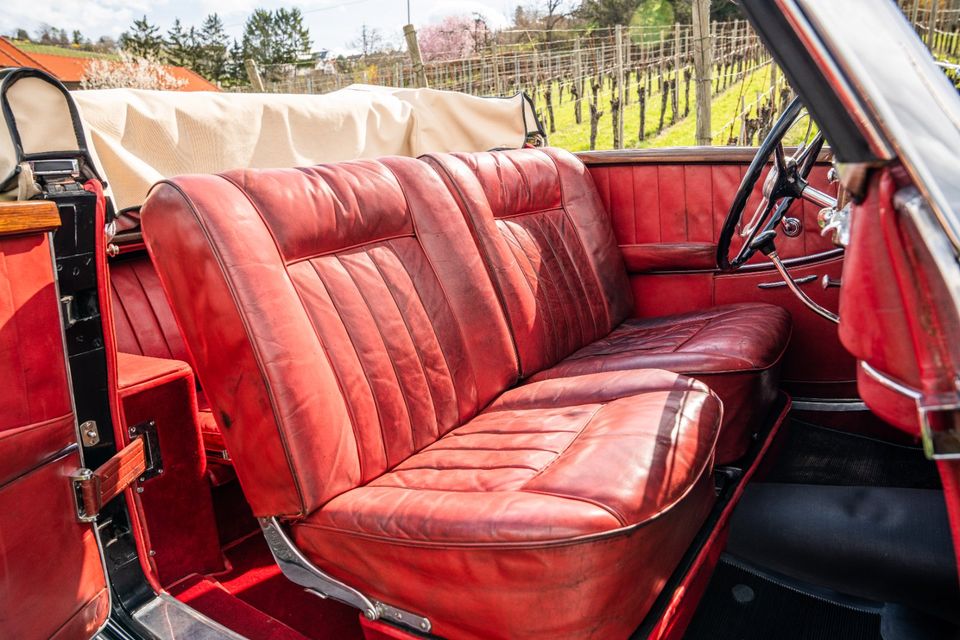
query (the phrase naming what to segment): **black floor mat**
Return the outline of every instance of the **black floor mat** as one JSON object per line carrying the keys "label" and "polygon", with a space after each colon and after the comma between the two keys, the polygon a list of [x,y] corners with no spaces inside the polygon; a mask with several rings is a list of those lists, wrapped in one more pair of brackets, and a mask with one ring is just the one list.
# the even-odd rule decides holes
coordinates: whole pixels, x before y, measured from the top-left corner
{"label": "black floor mat", "polygon": [[938,489],[942,486],[935,464],[926,459],[921,449],[889,443],[863,436],[842,432],[794,419],[780,436],[785,439],[781,448],[782,452],[763,481],[782,483],[913,488],[920,489]]}
{"label": "black floor mat", "polygon": [[718,565],[705,594],[685,635],[686,640],[834,640],[880,640],[881,617],[878,612],[858,609],[799,592],[722,559]]}

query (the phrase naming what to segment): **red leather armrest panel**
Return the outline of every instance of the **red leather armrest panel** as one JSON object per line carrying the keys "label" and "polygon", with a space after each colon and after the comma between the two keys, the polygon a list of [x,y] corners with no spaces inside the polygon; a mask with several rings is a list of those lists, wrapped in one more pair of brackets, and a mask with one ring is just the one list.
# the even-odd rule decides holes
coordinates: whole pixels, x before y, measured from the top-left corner
{"label": "red leather armrest panel", "polygon": [[667,270],[695,270],[712,269],[716,267],[716,245],[712,243],[686,242],[678,243],[656,243],[619,245],[627,270],[630,274]]}

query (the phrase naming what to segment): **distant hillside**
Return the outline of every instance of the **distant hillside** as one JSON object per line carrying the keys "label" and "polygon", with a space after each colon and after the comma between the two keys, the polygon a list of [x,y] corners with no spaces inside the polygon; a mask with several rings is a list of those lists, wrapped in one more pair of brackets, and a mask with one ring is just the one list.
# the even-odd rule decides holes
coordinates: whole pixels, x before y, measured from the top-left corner
{"label": "distant hillside", "polygon": [[115,54],[102,53],[84,50],[73,46],[63,46],[42,44],[24,40],[11,40],[12,43],[22,50],[28,53],[37,53],[70,57],[83,58],[106,59],[119,59],[119,56]]}

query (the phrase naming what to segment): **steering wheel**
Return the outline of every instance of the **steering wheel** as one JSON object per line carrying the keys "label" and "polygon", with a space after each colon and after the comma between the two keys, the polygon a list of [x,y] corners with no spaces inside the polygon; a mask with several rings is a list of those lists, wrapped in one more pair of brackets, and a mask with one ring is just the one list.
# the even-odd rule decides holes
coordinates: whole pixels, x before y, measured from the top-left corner
{"label": "steering wheel", "polygon": [[[824,144],[822,133],[818,132],[809,145],[801,145],[791,157],[786,158],[782,140],[802,114],[803,106],[799,98],[794,98],[767,135],[743,178],[722,228],[717,247],[717,264],[722,271],[733,271],[742,266],[759,250],[769,255],[775,250],[776,228],[796,199],[804,198],[822,207],[835,206],[837,200],[809,186],[807,179]],[[741,220],[747,203],[762,172],[772,157],[774,162],[762,186],[762,201],[747,224],[741,228]],[[744,241],[737,254],[731,258],[730,252],[733,236],[737,231]]]}

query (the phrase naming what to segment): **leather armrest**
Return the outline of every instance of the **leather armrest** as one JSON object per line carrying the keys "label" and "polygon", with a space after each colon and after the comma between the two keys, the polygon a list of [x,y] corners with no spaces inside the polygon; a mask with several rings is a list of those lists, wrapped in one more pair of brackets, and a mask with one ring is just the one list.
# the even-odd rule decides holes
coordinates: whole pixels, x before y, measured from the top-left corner
{"label": "leather armrest", "polygon": [[712,243],[655,243],[624,245],[619,245],[628,273],[633,274],[655,271],[700,270],[716,268],[716,245]]}

